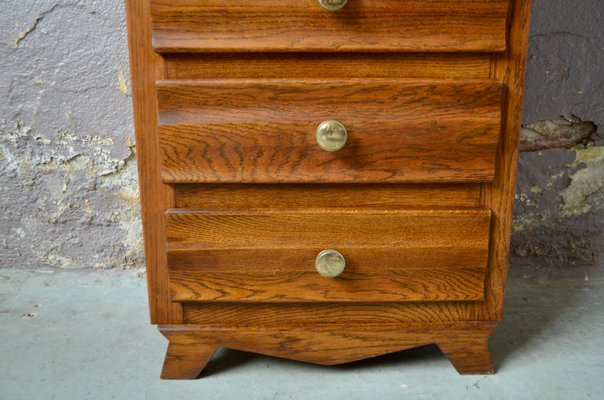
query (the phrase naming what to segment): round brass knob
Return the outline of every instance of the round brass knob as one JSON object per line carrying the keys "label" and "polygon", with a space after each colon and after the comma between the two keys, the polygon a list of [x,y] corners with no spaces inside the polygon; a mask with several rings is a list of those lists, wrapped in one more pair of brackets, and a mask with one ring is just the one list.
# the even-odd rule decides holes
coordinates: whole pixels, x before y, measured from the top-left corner
{"label": "round brass knob", "polygon": [[346,5],[348,0],[318,0],[319,4],[325,9],[329,11],[337,11],[341,9]]}
{"label": "round brass knob", "polygon": [[319,146],[324,150],[331,152],[338,151],[345,146],[347,139],[347,131],[344,125],[338,121],[334,120],[323,121],[317,128],[316,133],[316,139]]}
{"label": "round brass knob", "polygon": [[315,261],[315,265],[316,269],[321,276],[330,278],[334,278],[340,275],[344,271],[346,263],[345,258],[339,252],[335,250],[328,249],[320,252],[317,256]]}

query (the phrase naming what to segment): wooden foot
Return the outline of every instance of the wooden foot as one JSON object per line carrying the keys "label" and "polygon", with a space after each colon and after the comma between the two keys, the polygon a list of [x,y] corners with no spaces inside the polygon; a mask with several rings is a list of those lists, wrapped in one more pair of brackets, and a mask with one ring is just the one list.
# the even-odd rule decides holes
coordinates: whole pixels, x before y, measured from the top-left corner
{"label": "wooden foot", "polygon": [[438,345],[442,352],[446,355],[457,371],[461,374],[475,375],[478,374],[493,374],[494,370],[491,355],[488,346],[488,339],[490,333],[486,336],[474,336],[462,337],[451,339],[447,339],[443,341],[439,341]]}
{"label": "wooden foot", "polygon": [[172,335],[166,332],[162,332],[170,341],[166,354],[161,375],[161,379],[196,379],[200,374],[214,354],[218,347],[215,343],[199,341],[199,338],[194,338],[188,335]]}
{"label": "wooden foot", "polygon": [[222,347],[325,365],[332,365],[346,363],[436,342],[461,374],[493,374],[493,367],[487,343],[495,324],[486,323],[422,323],[398,325],[344,327],[329,325],[298,327],[208,327],[201,325],[163,325],[159,327],[161,333],[169,339],[169,345],[162,373],[163,379],[196,379],[218,347]]}

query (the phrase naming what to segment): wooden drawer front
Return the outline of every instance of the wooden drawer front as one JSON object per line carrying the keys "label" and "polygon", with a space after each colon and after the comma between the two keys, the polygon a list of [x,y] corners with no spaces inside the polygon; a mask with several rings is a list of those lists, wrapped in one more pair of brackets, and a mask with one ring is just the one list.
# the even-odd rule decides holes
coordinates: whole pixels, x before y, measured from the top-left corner
{"label": "wooden drawer front", "polygon": [[[269,80],[229,80],[159,83],[157,87],[159,99],[159,130],[162,159],[162,179],[167,183],[222,182],[272,183],[295,182],[485,182],[493,179],[496,151],[499,139],[502,88],[500,83],[488,80],[468,81],[414,81],[373,79],[338,81],[297,80],[293,81]],[[344,148],[335,152],[323,151],[316,142],[316,127],[325,120],[338,120],[348,128],[348,140]]]}
{"label": "wooden drawer front", "polygon": [[336,12],[326,11],[314,0],[152,0],[153,46],[157,52],[192,52],[255,51],[278,52],[291,51],[340,52],[361,51],[494,52],[506,50],[506,23],[509,4],[507,0],[349,0],[345,8]]}
{"label": "wooden drawer front", "polygon": [[[213,301],[238,302],[257,302],[274,301],[283,302],[316,301],[360,302],[373,301],[474,301],[483,299],[489,237],[490,210],[468,210],[343,211],[266,212],[202,212],[168,211],[168,263],[172,300],[182,302]],[[315,258],[322,249],[336,249],[346,258],[346,268],[338,278],[322,278],[315,269]]]}

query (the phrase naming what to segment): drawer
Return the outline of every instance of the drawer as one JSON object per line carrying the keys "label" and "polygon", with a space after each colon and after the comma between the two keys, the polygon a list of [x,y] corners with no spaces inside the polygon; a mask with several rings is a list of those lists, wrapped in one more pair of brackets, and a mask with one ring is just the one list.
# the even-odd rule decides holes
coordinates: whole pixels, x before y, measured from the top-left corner
{"label": "drawer", "polygon": [[[358,80],[223,80],[157,83],[159,106],[159,134],[162,162],[162,178],[165,183],[241,182],[245,183],[374,182],[487,182],[492,180],[501,126],[502,85],[498,82],[487,80],[466,81],[444,80],[427,81],[362,79]],[[317,129],[325,121],[339,121],[348,133],[345,145],[338,151],[324,151],[317,142]]]}
{"label": "drawer", "polygon": [[[221,212],[169,211],[167,215],[168,263],[172,300],[179,302],[221,301],[226,302],[365,302],[446,301],[477,301],[483,299],[489,240],[490,211],[482,209],[463,210],[331,211],[322,210],[302,211]],[[325,249],[338,251],[346,263],[342,273],[336,277],[322,277],[316,265],[317,256]]]}
{"label": "drawer", "polygon": [[349,0],[342,9],[334,12],[322,8],[316,0],[152,0],[153,45],[156,51],[163,53],[176,52],[281,52],[296,51],[329,52],[361,52],[372,51],[395,52],[500,52],[506,49],[506,26],[509,4],[508,0]]}

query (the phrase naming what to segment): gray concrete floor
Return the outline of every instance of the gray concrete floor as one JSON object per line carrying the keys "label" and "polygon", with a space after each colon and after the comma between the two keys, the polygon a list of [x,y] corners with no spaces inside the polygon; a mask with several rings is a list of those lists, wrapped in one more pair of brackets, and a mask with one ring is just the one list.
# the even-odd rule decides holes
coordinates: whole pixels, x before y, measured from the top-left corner
{"label": "gray concrete floor", "polygon": [[491,376],[459,376],[436,347],[431,346],[337,367],[323,367],[226,350],[219,352],[198,381],[161,381],[158,377],[167,341],[148,323],[145,282],[133,272],[29,272],[14,270],[0,270],[0,399],[307,399],[548,399],[604,399],[604,276],[541,280],[526,276],[509,279],[505,318],[492,338],[491,345],[498,373]]}

